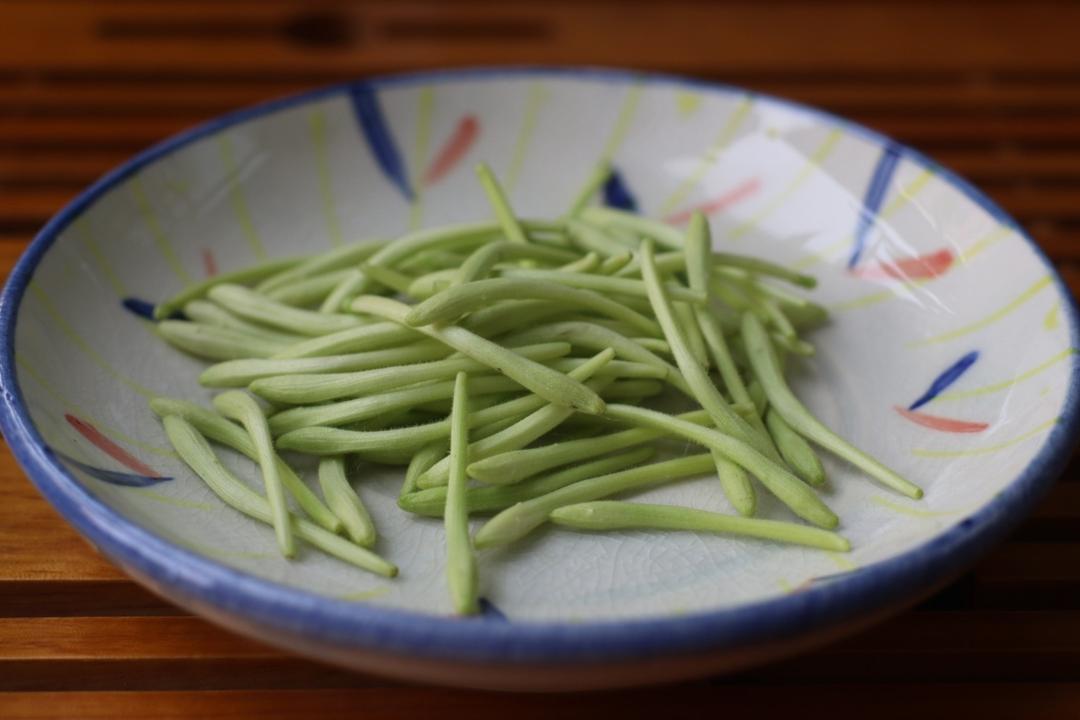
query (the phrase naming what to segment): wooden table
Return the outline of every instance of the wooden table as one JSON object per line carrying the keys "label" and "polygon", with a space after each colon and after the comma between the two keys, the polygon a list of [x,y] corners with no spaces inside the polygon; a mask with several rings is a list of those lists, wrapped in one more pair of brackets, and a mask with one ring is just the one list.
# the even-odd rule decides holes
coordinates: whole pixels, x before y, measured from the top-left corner
{"label": "wooden table", "polygon": [[[294,3],[275,0],[86,3],[47,0],[0,5],[0,265],[5,275],[41,224],[93,178],[144,146],[227,109],[325,83],[393,70],[492,63],[592,63],[672,71],[731,82],[822,106],[897,136],[971,178],[1027,225],[1075,289],[1080,282],[1080,5],[1057,2],[777,2],[477,2]],[[234,636],[184,613],[136,586],[80,540],[36,493],[6,450],[0,460],[0,717],[299,717],[360,716],[582,717],[599,713],[686,717],[781,710],[873,718],[964,713],[982,718],[1080,717],[1080,467],[1074,463],[1031,519],[979,566],[928,602],[877,628],[807,656],[733,677],[642,691],[565,696],[490,694],[409,686],[320,666]]]}

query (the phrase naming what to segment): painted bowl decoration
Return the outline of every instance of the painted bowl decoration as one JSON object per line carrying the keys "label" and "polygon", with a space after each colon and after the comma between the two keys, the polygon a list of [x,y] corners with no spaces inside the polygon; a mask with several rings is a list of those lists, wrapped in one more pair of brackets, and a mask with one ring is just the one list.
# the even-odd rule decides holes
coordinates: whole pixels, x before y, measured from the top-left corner
{"label": "painted bowl decoration", "polygon": [[[4,436],[32,480],[68,521],[115,563],[162,596],[242,633],[330,662],[405,678],[484,687],[555,689],[614,686],[687,677],[746,666],[843,634],[923,596],[969,565],[1028,510],[1068,458],[1076,428],[1076,314],[1069,291],[1028,236],[980,192],[925,157],[871,131],[809,108],[731,88],[660,76],[589,70],[505,69],[428,73],[369,80],[270,103],[227,116],[157,145],[101,179],[46,225],[18,265],[3,294],[1,356]],[[146,316],[155,304],[191,282],[267,259],[324,251],[338,244],[491,216],[471,167],[483,160],[502,178],[516,211],[533,217],[557,217],[599,160],[608,159],[617,172],[603,189],[604,202],[682,227],[696,208],[708,213],[715,246],[774,259],[819,276],[813,298],[831,309],[831,321],[811,335],[819,351],[790,370],[800,397],[833,428],[927,490],[924,499],[912,501],[877,485],[849,466],[828,458],[828,500],[853,548],[845,554],[693,533],[575,533],[551,528],[508,550],[481,554],[483,614],[455,617],[445,590],[442,522],[409,516],[396,508],[400,469],[371,464],[356,485],[380,529],[379,552],[402,568],[390,581],[310,551],[289,562],[276,552],[274,532],[226,507],[175,456],[146,399],[159,393],[209,404],[213,393],[196,382],[204,364],[160,342]],[[723,510],[727,507],[714,477],[651,489],[635,498]],[[229,454],[227,466],[254,481],[256,467]],[[782,518],[780,505],[762,496],[761,515]]]}

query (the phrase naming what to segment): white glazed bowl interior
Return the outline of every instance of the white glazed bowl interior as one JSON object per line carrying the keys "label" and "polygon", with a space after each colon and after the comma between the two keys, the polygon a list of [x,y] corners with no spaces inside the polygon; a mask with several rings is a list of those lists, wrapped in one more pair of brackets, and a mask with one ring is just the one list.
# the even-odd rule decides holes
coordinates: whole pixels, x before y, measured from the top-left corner
{"label": "white glazed bowl interior", "polygon": [[[1066,450],[1072,407],[1074,317],[1071,301],[1046,261],[1007,216],[920,156],[827,115],[741,91],[626,75],[498,72],[418,76],[316,94],[220,122],[122,172],[47,230],[42,253],[19,269],[29,284],[13,318],[17,387],[35,431],[86,493],[123,518],[178,548],[246,574],[320,596],[454,620],[451,616],[443,573],[442,523],[408,516],[396,508],[400,470],[371,465],[355,480],[380,530],[379,551],[402,568],[400,578],[386,581],[310,551],[291,563],[278,556],[272,531],[226,508],[172,453],[146,398],[160,393],[208,404],[212,395],[195,381],[203,364],[165,345],[130,307],[162,300],[194,280],[270,258],[321,252],[339,242],[400,235],[411,228],[482,219],[491,215],[471,168],[482,159],[506,182],[514,208],[528,216],[558,216],[599,159],[608,157],[641,213],[662,219],[702,205],[709,209],[716,247],[761,255],[805,268],[820,278],[812,297],[832,309],[832,322],[810,335],[819,352],[790,370],[798,392],[826,423],[927,490],[916,502],[882,488],[846,464],[827,459],[830,482],[823,499],[838,513],[854,550],[840,554],[692,533],[578,533],[547,529],[510,550],[481,554],[482,595],[514,626],[538,621],[583,622],[690,616],[776,599],[913,551],[987,507],[1036,461],[1047,467]],[[640,499],[730,512],[715,478],[701,478],[642,493]],[[242,479],[258,480],[253,464],[225,452],[227,463]],[[763,517],[790,519],[784,509],[761,492]],[[118,459],[117,449],[146,467],[145,473]],[[139,482],[139,475],[161,475],[165,481]]]}

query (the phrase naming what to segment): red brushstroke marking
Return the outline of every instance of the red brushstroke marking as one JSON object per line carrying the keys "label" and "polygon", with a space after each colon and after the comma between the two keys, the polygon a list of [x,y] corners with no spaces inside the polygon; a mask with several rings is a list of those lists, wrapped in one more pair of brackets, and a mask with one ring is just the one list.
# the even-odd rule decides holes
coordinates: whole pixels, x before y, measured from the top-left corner
{"label": "red brushstroke marking", "polygon": [[423,177],[423,185],[429,186],[437,182],[450,172],[465,155],[474,143],[479,133],[479,123],[476,117],[472,115],[462,117],[455,129],[429,167]]}
{"label": "red brushstroke marking", "polygon": [[207,277],[212,277],[217,275],[218,271],[215,259],[211,250],[205,247],[202,251],[202,257],[205,273]]}
{"label": "red brushstroke marking", "polygon": [[944,432],[959,433],[976,433],[984,431],[989,427],[989,423],[961,420],[941,417],[907,409],[896,405],[894,409],[905,418],[919,425]]}
{"label": "red brushstroke marking", "polygon": [[68,423],[89,441],[108,455],[136,473],[153,478],[157,478],[162,476],[123,449],[105,436],[92,425],[70,414],[65,414],[65,418]]}
{"label": "red brushstroke marking", "polygon": [[943,249],[935,252],[916,257],[902,259],[895,262],[868,265],[854,268],[851,272],[860,278],[873,279],[931,279],[942,275],[949,270],[956,258],[950,249]]}
{"label": "red brushstroke marking", "polygon": [[760,189],[761,181],[757,178],[753,178],[746,181],[725,193],[697,206],[672,214],[665,218],[666,223],[679,224],[687,222],[694,213],[698,211],[708,215],[721,211],[740,201],[745,199],[756,193]]}

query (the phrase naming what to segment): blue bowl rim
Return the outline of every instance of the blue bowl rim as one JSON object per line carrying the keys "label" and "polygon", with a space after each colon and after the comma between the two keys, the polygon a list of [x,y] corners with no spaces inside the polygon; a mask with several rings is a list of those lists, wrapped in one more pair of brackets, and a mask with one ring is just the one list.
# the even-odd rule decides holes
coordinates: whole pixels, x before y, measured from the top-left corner
{"label": "blue bowl rim", "polygon": [[[264,625],[311,642],[344,648],[434,659],[479,662],[552,663],[623,661],[740,648],[804,636],[863,617],[923,594],[963,570],[1020,520],[1063,469],[1077,433],[1080,359],[1073,358],[1071,378],[1060,419],[1036,456],[1017,478],[986,506],[938,536],[898,556],[813,584],[803,591],[760,602],[680,616],[571,623],[444,617],[342,601],[273,583],[223,565],[165,541],[102,503],[57,460],[34,427],[18,386],[14,358],[15,327],[19,306],[36,265],[61,232],[99,197],[137,171],[189,143],[245,121],[347,91],[354,83],[342,83],[259,104],[224,115],[185,131],[147,149],[97,180],[46,224],[17,263],[0,297],[0,385],[3,395],[0,429],[27,475],[56,509],[102,552],[162,591],[197,607],[225,612],[249,628]],[[1013,219],[984,194],[954,172],[882,134],[810,106],[725,84],[665,74],[596,67],[511,66],[419,71],[358,80],[377,89],[428,82],[545,77],[597,80],[621,84],[640,82],[677,88],[747,95],[815,117],[882,146],[898,146],[906,158],[933,169],[1001,223],[1015,229],[1047,267],[1062,298],[1073,347],[1080,336],[1080,318],[1074,297],[1039,246]]]}

